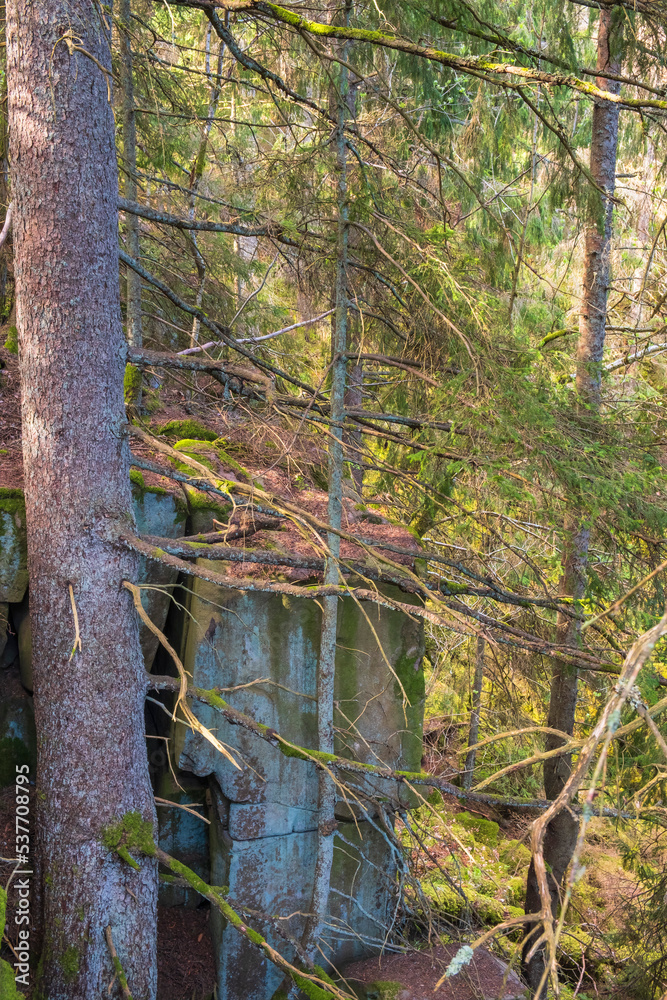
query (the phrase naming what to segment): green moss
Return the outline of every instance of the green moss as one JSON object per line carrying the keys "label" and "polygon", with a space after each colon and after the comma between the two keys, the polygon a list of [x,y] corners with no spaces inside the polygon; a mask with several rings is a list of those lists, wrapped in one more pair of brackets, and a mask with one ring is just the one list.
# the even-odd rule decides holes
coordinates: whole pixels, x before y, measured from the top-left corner
{"label": "green moss", "polygon": [[502,922],[505,916],[505,906],[498,900],[479,894],[473,899],[473,909],[483,923],[493,925]]}
{"label": "green moss", "polygon": [[4,1000],[18,1000],[25,995],[18,992],[16,985],[14,970],[10,964],[4,960],[0,960],[0,997]]}
{"label": "green moss", "polygon": [[559,956],[561,960],[568,961],[573,963],[580,964],[593,942],[593,936],[578,930],[576,934],[567,932],[562,934],[559,944]]}
{"label": "green moss", "polygon": [[365,994],[366,1000],[395,1000],[403,988],[401,983],[393,981],[375,981],[365,987]]}
{"label": "green moss", "polygon": [[130,851],[150,856],[155,855],[155,848],[152,823],[143,819],[139,812],[133,811],[125,814],[117,823],[107,826],[102,832],[101,841],[110,851],[114,851],[132,867],[138,870],[140,866],[131,855]]}
{"label": "green moss", "polygon": [[477,841],[491,848],[495,848],[498,843],[499,826],[496,822],[479,817],[467,812],[462,812],[456,816],[456,822],[465,829],[473,833]]}
{"label": "green moss", "polygon": [[192,439],[198,441],[215,441],[218,437],[218,435],[197,421],[192,419],[186,420],[173,420],[166,423],[158,429],[158,433],[164,435],[175,436],[181,439]]}
{"label": "green moss", "polygon": [[126,406],[131,406],[136,404],[141,394],[142,384],[142,373],[140,369],[131,364],[126,364],[124,375],[124,400]]}
{"label": "green moss", "polygon": [[526,883],[525,878],[517,876],[505,881],[506,897],[509,904],[522,904],[525,899]]}
{"label": "green moss", "polygon": [[459,917],[468,907],[469,897],[467,891],[465,898],[440,877],[431,881],[423,880],[421,884],[422,892],[434,910],[448,916]]}
{"label": "green moss", "polygon": [[292,973],[292,977],[303,993],[312,1000],[331,1000],[332,995],[330,991],[326,990],[297,973]]}
{"label": "green moss", "polygon": [[18,354],[18,331],[16,326],[10,326],[8,329],[6,338],[4,344],[5,349],[14,354]]}
{"label": "green moss", "polygon": [[510,840],[501,845],[499,852],[500,861],[504,864],[514,873],[521,870],[527,869],[530,864],[531,858],[531,852],[525,845],[518,840]]}
{"label": "green moss", "polygon": [[143,501],[143,496],[147,493],[164,496],[168,495],[168,491],[162,487],[149,485],[146,484],[143,474],[140,470],[132,469],[130,472],[130,479],[133,489],[133,494],[136,499]]}
{"label": "green moss", "polygon": [[72,983],[76,978],[79,972],[79,952],[76,946],[72,945],[67,948],[62,957],[61,962],[61,966],[64,978],[67,983]]}
{"label": "green moss", "polygon": [[214,443],[214,447],[219,459],[224,466],[231,469],[249,479],[250,475],[247,469],[232,457],[226,447],[227,443],[224,438],[218,438]]}
{"label": "green moss", "polygon": [[0,511],[13,514],[17,513],[25,515],[25,500],[23,491],[18,489],[8,488],[0,488]]}
{"label": "green moss", "polygon": [[[328,764],[336,763],[337,759],[337,755],[314,750],[305,750],[298,747],[288,746],[280,741],[279,748],[282,754],[287,757],[292,757],[305,760],[312,760]],[[370,767],[372,770],[372,765],[361,765],[364,767]]]}
{"label": "green moss", "polygon": [[[218,502],[207,495],[196,491],[192,489],[187,489],[188,497],[189,513],[202,512],[210,512],[219,519],[224,520],[232,509],[232,504],[224,505]],[[190,468],[189,472],[193,472]]]}

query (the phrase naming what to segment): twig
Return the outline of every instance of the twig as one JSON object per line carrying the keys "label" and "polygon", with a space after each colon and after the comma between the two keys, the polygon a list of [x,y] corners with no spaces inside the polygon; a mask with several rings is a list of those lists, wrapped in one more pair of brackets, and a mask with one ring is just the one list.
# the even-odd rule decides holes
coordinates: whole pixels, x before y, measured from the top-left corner
{"label": "twig", "polygon": [[71,661],[76,651],[81,652],[82,647],[79,626],[78,614],[75,601],[72,584],[68,584],[71,606],[74,619],[75,631],[75,639],[69,659]]}
{"label": "twig", "polygon": [[133,1000],[123,968],[114,945],[112,935],[111,927],[109,924],[105,930],[105,936],[116,974],[120,983],[124,1000]]}
{"label": "twig", "polygon": [[210,826],[211,821],[197,812],[196,810],[191,808],[186,805],[178,803],[156,796],[153,797],[156,804],[164,807],[177,808],[182,810],[196,817]]}

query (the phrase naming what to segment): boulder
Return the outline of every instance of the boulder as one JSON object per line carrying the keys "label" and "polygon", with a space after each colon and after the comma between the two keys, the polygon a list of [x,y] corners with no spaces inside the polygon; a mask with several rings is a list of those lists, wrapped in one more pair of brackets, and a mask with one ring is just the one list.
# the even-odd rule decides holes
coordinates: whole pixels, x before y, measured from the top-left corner
{"label": "boulder", "polygon": [[23,599],[28,583],[25,507],[23,491],[0,487],[0,602],[17,603]]}
{"label": "boulder", "polygon": [[[229,886],[231,903],[280,918],[280,924],[258,918],[261,932],[284,953],[294,954],[275,926],[298,940],[311,904],[317,850],[318,776],[312,762],[284,756],[277,748],[225,720],[210,707],[193,701],[192,707],[198,718],[233,752],[242,766],[239,771],[200,735],[178,721],[171,729],[176,766],[211,780],[215,807],[210,828],[211,883]],[[229,703],[302,747],[317,749],[316,683],[322,611],[315,601],[269,593],[228,590],[194,578],[183,624],[180,655],[194,686],[220,689]],[[367,763],[384,763],[395,769],[420,769],[424,693],[422,624],[402,613],[367,604],[362,609],[349,598],[339,600],[335,690],[336,753]],[[371,796],[383,799],[389,808],[413,805],[403,786],[374,776],[347,777],[358,796],[339,796],[328,919],[322,945],[326,961],[333,965],[381,949],[395,890],[396,861]],[[219,995],[228,1000],[267,1000],[283,978],[234,929],[212,915],[212,936],[217,955]]]}
{"label": "boulder", "polygon": [[[237,840],[231,836],[232,828],[227,829],[223,807],[222,814],[212,813],[211,842],[211,883],[229,886],[229,902],[233,907],[280,917],[280,935],[274,922],[260,918],[254,922],[271,945],[290,961],[299,961],[288,939],[299,940],[303,934],[306,914],[310,910],[317,853],[317,830],[261,837],[253,840]],[[395,871],[391,848],[382,833],[367,822],[349,823],[341,822],[335,835],[329,914],[320,944],[325,960],[337,963],[371,953],[382,946],[387,925]],[[218,995],[229,1000],[265,1000],[272,997],[284,976],[271,962],[261,956],[249,941],[213,911],[211,918],[211,934],[217,953]]]}

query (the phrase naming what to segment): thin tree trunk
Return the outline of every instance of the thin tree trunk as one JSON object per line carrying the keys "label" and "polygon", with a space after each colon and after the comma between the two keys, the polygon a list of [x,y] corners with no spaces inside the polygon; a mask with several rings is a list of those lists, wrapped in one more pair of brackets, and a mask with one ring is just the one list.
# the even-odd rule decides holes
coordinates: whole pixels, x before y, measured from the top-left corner
{"label": "thin tree trunk", "polygon": [[469,749],[465,761],[463,779],[463,786],[466,790],[471,788],[476,756],[476,745],[478,741],[482,691],[484,676],[484,664],[485,640],[483,636],[477,635],[475,669],[472,692],[472,708],[469,732],[468,745]]}
{"label": "thin tree trunk", "polygon": [[[590,165],[591,173],[604,194],[591,191],[585,240],[584,276],[578,345],[576,382],[582,413],[596,413],[600,403],[601,369],[605,340],[607,299],[610,280],[610,254],[617,151],[619,111],[616,103],[594,103]],[[561,883],[569,865],[576,842],[578,825],[575,818],[566,809],[556,816],[547,829],[544,845],[544,858],[548,867],[552,914],[557,914]],[[572,518],[565,526],[563,573],[559,592],[573,597],[575,609],[584,594],[590,530]],[[570,664],[556,660],[552,677],[548,726],[573,734],[577,697],[577,670]],[[597,70],[620,74],[620,23],[612,8],[600,9],[597,54]],[[524,975],[534,995],[544,995],[545,985],[540,990],[545,968],[545,950],[539,949],[528,962],[527,957],[539,931],[531,927],[524,949]],[[546,797],[553,800],[560,794],[571,772],[571,755],[565,755],[545,762],[544,779]],[[574,647],[579,644],[580,624],[575,620],[560,615],[557,623],[558,641]],[[535,871],[532,863],[528,875],[525,909],[527,913],[540,911],[541,903]],[[619,93],[620,85],[603,77],[596,77],[597,86],[613,93]],[[557,736],[548,736],[545,742],[547,751],[563,744]]]}
{"label": "thin tree trunk", "polygon": [[[350,470],[355,489],[361,500],[363,495],[363,483],[364,473],[362,457],[362,434],[359,427],[346,427],[344,433],[344,447],[348,453]],[[363,405],[363,361],[353,359],[350,364],[344,398],[344,404],[347,409],[361,409]],[[360,350],[358,335],[355,330],[356,323],[351,321],[352,329],[350,333],[348,349],[350,354]]]}
{"label": "thin tree trunk", "polygon": [[[215,117],[221,92],[221,79],[225,46],[224,42],[220,42],[215,77],[210,76],[210,53],[212,26],[208,25],[206,39],[206,72],[210,87],[209,105],[198,151],[192,167],[190,182],[190,195],[189,218],[194,221],[196,214],[196,199],[206,163],[206,154],[211,130]],[[201,309],[206,279],[206,263],[199,249],[196,232],[192,230],[189,234],[198,277],[198,283],[195,306]],[[190,346],[196,346],[199,337],[200,321],[195,317],[192,325]]]}
{"label": "thin tree trunk", "polygon": [[[335,529],[340,529],[342,522],[343,431],[347,361],[345,355],[347,345],[349,306],[347,277],[348,243],[347,142],[345,132],[347,114],[348,72],[343,64],[341,71],[338,105],[338,125],[336,138],[338,185],[338,228],[335,303],[332,343],[333,372],[330,402],[331,427],[328,473],[328,522]],[[310,913],[303,939],[303,945],[309,959],[314,960],[328,910],[331,871],[333,863],[336,789],[331,775],[320,770],[317,856]],[[334,690],[338,605],[338,597],[323,597],[323,612],[317,682],[318,715],[317,722],[319,751],[334,753]],[[324,576],[325,585],[339,583],[340,536],[330,531],[326,539],[331,554],[326,561]],[[345,23],[349,23],[350,6],[348,2],[345,13]],[[344,60],[348,58],[348,44],[344,50]]]}
{"label": "thin tree trunk", "polygon": [[109,29],[95,0],[55,0],[48,4],[11,0],[7,3],[8,67],[17,313],[20,344],[23,437],[36,720],[38,736],[36,834],[44,878],[44,942],[40,993],[51,1000],[100,1000],[115,975],[104,934],[108,925],[134,997],[149,1000],[156,996],[156,864],[141,857],[136,871],[102,845],[104,827],[133,811],[155,823],[144,735],[144,673],[138,626],[130,595],[122,588],[123,578],[136,578],[137,560],[108,541],[116,526],[132,524],[128,446],[124,435],[123,378],[126,355],[119,301],[117,178],[113,116],[107,90],[110,71]]}
{"label": "thin tree trunk", "polygon": [[[124,185],[125,196],[128,201],[137,202],[136,126],[133,73],[133,60],[131,42],[131,15],[130,0],[120,0],[120,74],[122,93],[122,124],[123,158],[125,174]],[[126,268],[126,323],[128,344],[133,347],[141,348],[143,343],[142,326],[141,277],[130,268]],[[127,212],[126,219],[127,253],[136,260],[140,260],[139,217]]]}

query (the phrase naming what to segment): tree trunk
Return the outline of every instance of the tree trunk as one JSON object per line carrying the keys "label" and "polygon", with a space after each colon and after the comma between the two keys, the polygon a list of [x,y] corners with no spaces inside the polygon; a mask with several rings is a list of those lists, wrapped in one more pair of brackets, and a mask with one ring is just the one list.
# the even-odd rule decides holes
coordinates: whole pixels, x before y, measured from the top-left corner
{"label": "tree trunk", "polygon": [[[605,340],[607,299],[610,280],[610,252],[617,149],[619,112],[616,104],[596,102],[594,106],[590,158],[590,172],[605,195],[591,189],[585,241],[584,277],[577,356],[576,384],[582,412],[596,413],[600,403],[601,369]],[[562,810],[547,827],[544,845],[544,857],[548,870],[552,912],[555,916],[558,909],[560,888],[576,843],[578,824],[569,812]],[[589,530],[572,518],[565,526],[563,575],[559,592],[573,597],[575,607],[584,595],[589,541]],[[556,661],[552,678],[548,726],[573,734],[577,697],[577,669],[570,664]],[[620,20],[612,8],[600,10],[597,51],[597,70],[620,74]],[[532,925],[524,949],[524,974],[533,995],[545,995],[545,985],[540,989],[545,967],[545,950],[539,949],[528,962],[528,955],[540,931]],[[544,780],[546,797],[553,800],[560,794],[571,772],[571,755],[566,755],[544,762]],[[557,625],[559,641],[571,646],[579,645],[580,623],[560,615]],[[527,881],[525,913],[538,912],[542,907],[534,868],[531,863]],[[597,87],[613,93],[619,93],[620,84],[602,77],[596,77]],[[550,734],[545,741],[547,750],[561,746],[564,740]]]}
{"label": "tree trunk", "polygon": [[476,745],[478,741],[482,691],[484,676],[484,666],[485,640],[482,635],[478,635],[476,643],[476,650],[475,671],[472,692],[472,707],[468,743],[469,748],[465,761],[463,777],[463,789],[471,789],[476,756]]}
{"label": "tree trunk", "polygon": [[[48,4],[11,0],[7,3],[8,67],[14,233],[36,719],[38,737],[36,834],[43,874],[44,924],[41,989],[47,1000],[99,1000],[115,976],[104,933],[108,925],[134,997],[149,1000],[156,996],[156,862],[141,857],[136,871],[101,845],[104,827],[133,810],[155,823],[144,736],[144,672],[137,619],[122,579],[136,577],[136,558],[110,543],[115,527],[132,523],[128,445],[123,433],[123,381],[126,353],[119,303],[117,180],[113,116],[107,89],[110,73],[109,29],[95,0],[55,0]],[[115,995],[122,993],[116,976]]]}

